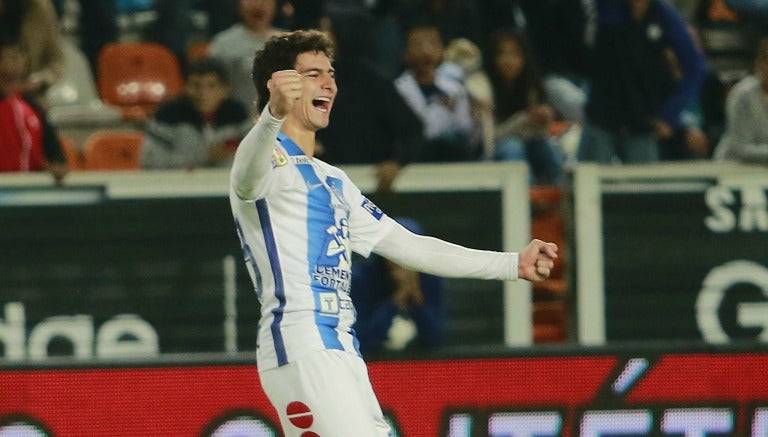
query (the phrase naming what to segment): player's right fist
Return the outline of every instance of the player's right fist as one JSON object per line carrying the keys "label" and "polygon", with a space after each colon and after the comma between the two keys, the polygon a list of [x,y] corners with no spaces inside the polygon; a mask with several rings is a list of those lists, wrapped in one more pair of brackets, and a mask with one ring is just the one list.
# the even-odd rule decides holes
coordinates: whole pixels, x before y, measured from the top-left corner
{"label": "player's right fist", "polygon": [[303,93],[303,89],[302,76],[295,70],[281,70],[273,73],[271,77],[267,82],[267,86],[270,92],[269,107],[270,112],[275,118],[282,119],[289,113],[301,97]]}

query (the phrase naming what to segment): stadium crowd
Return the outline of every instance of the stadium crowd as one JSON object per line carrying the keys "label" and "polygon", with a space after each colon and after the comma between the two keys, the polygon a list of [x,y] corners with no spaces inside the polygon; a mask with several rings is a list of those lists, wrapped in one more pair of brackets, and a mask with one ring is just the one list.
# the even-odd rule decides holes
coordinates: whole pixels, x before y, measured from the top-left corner
{"label": "stadium crowd", "polygon": [[[450,0],[232,0],[222,2],[145,0],[141,1],[1,0],[0,5],[0,59],[3,105],[27,104],[27,120],[13,120],[13,110],[0,111],[3,162],[13,162],[0,171],[40,170],[44,165],[17,165],[28,149],[55,164],[62,154],[51,152],[50,136],[40,134],[40,126],[56,128],[71,171],[81,168],[88,138],[74,142],[66,133],[74,125],[89,132],[132,129],[142,134],[138,162],[125,164],[137,168],[157,168],[222,166],[243,134],[243,113],[253,116],[257,95],[249,77],[253,53],[271,36],[285,29],[316,28],[330,32],[337,42],[337,80],[343,84],[332,113],[337,126],[352,126],[355,132],[320,132],[324,148],[319,157],[335,164],[360,163],[378,164],[381,191],[388,191],[401,168],[411,162],[514,160],[528,162],[533,185],[556,185],[569,166],[577,162],[636,163],[696,159],[750,160],[768,154],[766,95],[768,88],[764,16],[758,2],[727,0],[544,0],[535,2]],[[112,66],[104,53],[110,46],[153,43],[170,53],[170,63],[149,73],[141,71],[141,46],[136,57],[136,77],[129,77],[133,69]],[[718,46],[707,31],[713,28],[738,33],[744,43],[733,50],[728,62],[715,61],[709,48]],[[118,116],[106,122],[103,110],[68,118],[90,89],[91,98],[108,108],[143,103],[143,112],[121,110]],[[13,78],[13,49],[23,50],[24,77]],[[73,51],[85,59],[92,75],[72,73]],[[125,20],[142,12],[152,17],[142,28]],[[201,57],[213,80],[198,81]],[[107,98],[109,86],[122,86],[116,99]],[[735,89],[763,89],[755,94],[728,91],[742,79]],[[110,73],[126,76],[109,80]],[[101,164],[86,160],[93,169]]]}

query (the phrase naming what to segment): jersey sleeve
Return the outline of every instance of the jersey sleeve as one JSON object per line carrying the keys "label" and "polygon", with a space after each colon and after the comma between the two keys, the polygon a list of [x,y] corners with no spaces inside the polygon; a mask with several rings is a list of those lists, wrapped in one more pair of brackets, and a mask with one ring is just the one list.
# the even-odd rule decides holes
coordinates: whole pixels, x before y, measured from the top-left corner
{"label": "jersey sleeve", "polygon": [[472,249],[432,237],[419,235],[411,232],[393,220],[387,217],[388,221],[392,223],[387,234],[382,237],[374,248],[374,252],[408,269],[449,278],[465,278],[511,280],[516,280],[519,260],[518,252],[500,252]]}
{"label": "jersey sleeve", "polygon": [[272,156],[276,143],[276,139],[283,122],[283,120],[276,119],[270,114],[268,104],[264,109],[259,119],[242,141],[237,149],[232,167],[230,183],[238,197],[243,200],[252,200],[261,197],[267,188],[267,177],[272,169]]}
{"label": "jersey sleeve", "polygon": [[350,202],[350,222],[352,250],[357,253],[365,257],[369,256],[374,246],[388,233],[390,229],[396,222],[390,218],[377,206],[373,202],[363,195],[357,187],[347,178],[346,184],[350,187],[346,195]]}

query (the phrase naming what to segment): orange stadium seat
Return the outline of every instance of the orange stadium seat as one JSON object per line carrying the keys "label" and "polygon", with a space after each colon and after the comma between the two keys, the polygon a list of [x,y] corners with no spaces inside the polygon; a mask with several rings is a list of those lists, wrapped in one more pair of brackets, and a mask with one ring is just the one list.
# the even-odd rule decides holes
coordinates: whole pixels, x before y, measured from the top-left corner
{"label": "orange stadium seat", "polygon": [[139,121],[147,119],[162,101],[181,92],[183,88],[183,78],[178,60],[170,50],[159,44],[148,42],[120,42],[109,44],[102,49],[98,59],[97,82],[102,101],[120,108],[124,120]]}
{"label": "orange stadium seat", "polygon": [[193,44],[188,48],[186,54],[187,62],[189,62],[208,56],[210,48],[210,42],[206,41],[202,41]]}
{"label": "orange stadium seat", "polygon": [[97,131],[90,135],[86,141],[83,148],[84,168],[88,170],[137,170],[141,168],[141,147],[144,135],[142,131]]}

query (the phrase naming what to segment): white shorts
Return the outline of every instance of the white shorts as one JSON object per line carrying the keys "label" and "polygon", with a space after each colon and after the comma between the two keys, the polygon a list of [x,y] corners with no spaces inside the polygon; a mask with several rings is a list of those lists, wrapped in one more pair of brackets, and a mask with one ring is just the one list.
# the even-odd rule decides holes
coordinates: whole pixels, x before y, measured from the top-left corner
{"label": "white shorts", "polygon": [[391,436],[390,428],[384,417],[369,380],[367,368],[363,360],[356,355],[338,350],[326,350],[311,354],[287,365],[260,372],[261,385],[278,414],[286,437],[316,436],[323,437],[384,437]]}

